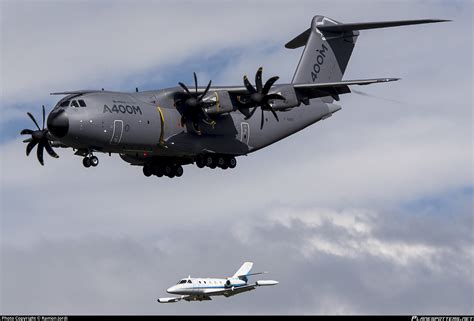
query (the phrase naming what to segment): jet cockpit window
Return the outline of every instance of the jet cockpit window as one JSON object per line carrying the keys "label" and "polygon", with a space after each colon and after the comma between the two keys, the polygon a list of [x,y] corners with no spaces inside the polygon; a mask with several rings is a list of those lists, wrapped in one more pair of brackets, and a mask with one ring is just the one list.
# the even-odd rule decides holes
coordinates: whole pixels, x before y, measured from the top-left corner
{"label": "jet cockpit window", "polygon": [[81,108],[82,107],[86,107],[86,105],[84,101],[85,100],[80,99],[79,101],[78,99],[78,102]]}
{"label": "jet cockpit window", "polygon": [[178,282],[178,284],[182,284],[186,283],[186,280],[180,280],[182,281]]}
{"label": "jet cockpit window", "polygon": [[70,102],[69,100],[66,100],[62,102],[59,106],[60,107],[68,107]]}
{"label": "jet cockpit window", "polygon": [[79,107],[79,106],[76,100],[74,100],[71,102],[71,106],[74,107]]}
{"label": "jet cockpit window", "polygon": [[192,283],[191,280],[188,280],[187,283]]}

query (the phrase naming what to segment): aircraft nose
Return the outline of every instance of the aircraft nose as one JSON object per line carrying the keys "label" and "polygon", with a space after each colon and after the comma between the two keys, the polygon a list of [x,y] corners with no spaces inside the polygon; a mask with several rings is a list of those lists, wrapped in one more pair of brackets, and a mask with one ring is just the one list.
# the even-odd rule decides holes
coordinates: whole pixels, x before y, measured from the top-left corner
{"label": "aircraft nose", "polygon": [[69,128],[69,121],[67,116],[64,110],[62,109],[60,110],[52,111],[49,115],[47,121],[47,125],[48,129],[55,137],[60,138],[64,137],[67,133]]}
{"label": "aircraft nose", "polygon": [[166,290],[167,293],[174,294],[175,290],[175,286],[172,286]]}

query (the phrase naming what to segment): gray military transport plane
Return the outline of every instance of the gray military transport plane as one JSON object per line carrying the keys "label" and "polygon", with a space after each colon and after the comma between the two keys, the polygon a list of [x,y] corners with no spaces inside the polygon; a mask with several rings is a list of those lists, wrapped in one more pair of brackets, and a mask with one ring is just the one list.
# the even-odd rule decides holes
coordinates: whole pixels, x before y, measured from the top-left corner
{"label": "gray military transport plane", "polygon": [[84,167],[98,166],[99,161],[94,153],[118,153],[123,160],[133,165],[142,167],[145,176],[157,176],[180,177],[183,173],[182,165],[195,164],[200,168],[206,167],[227,169],[236,167],[236,156],[247,155],[289,136],[329,116],[342,108],[334,101],[339,101],[339,95],[350,93],[349,86],[389,82],[398,78],[388,78],[353,80],[342,80],[360,30],[449,21],[447,20],[415,20],[342,24],[325,16],[314,16],[309,28],[286,44],[287,49],[304,48],[291,84],[276,84],[277,76],[269,78],[265,83],[262,79],[262,67],[256,72],[255,83],[251,84],[247,76],[243,77],[244,86],[214,87],[210,82],[204,87],[199,87],[195,73],[193,86],[188,86],[180,82],[178,87],[159,90],[132,93],[97,90],[86,90],[52,93],[56,95],[65,95],[48,115],[46,129],[44,105],[42,129],[30,112],[28,115],[36,125],[36,130],[23,129],[21,135],[32,135],[25,141],[27,156],[37,144],[37,158],[43,166],[43,149],[52,157],[59,157],[51,147],[68,147],[74,149],[76,155],[82,156]]}
{"label": "gray military transport plane", "polygon": [[249,283],[248,277],[255,275],[264,274],[268,272],[262,272],[250,273],[253,266],[253,262],[245,262],[232,277],[224,278],[191,278],[190,276],[181,280],[175,285],[167,289],[167,293],[181,295],[178,297],[169,297],[159,298],[157,301],[161,303],[174,303],[181,300],[192,301],[196,301],[211,300],[211,296],[223,296],[228,297],[253,290],[261,286],[270,286],[277,285],[279,282],[272,280],[260,280],[253,283]]}

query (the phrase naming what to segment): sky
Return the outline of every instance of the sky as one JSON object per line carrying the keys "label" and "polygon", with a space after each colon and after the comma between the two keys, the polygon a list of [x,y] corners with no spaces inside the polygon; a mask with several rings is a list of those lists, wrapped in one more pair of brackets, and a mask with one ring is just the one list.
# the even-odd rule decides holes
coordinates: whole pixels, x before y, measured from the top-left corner
{"label": "sky", "polygon": [[[86,1],[1,1],[0,6],[0,207],[1,215],[0,314],[473,314],[474,291],[473,168],[473,1]],[[327,119],[258,152],[240,158],[234,170],[215,170],[186,166],[181,179],[145,178],[140,169],[129,165],[116,156],[101,155],[98,168],[84,169],[81,158],[66,149],[57,149],[59,160],[46,156],[43,168],[34,157],[27,157],[19,132],[33,125],[26,115],[27,110],[39,117],[43,103],[49,111],[60,97],[48,95],[55,91],[98,88],[128,91],[175,87],[178,81],[190,83],[194,71],[204,83],[211,79],[215,85],[240,85],[244,74],[253,75],[259,66],[264,66],[264,78],[279,74],[281,83],[290,82],[302,51],[284,49],[285,43],[309,27],[313,15],[325,15],[341,22],[354,22],[434,18],[454,20],[447,23],[362,31],[343,79],[401,77],[398,82],[353,88],[365,94],[341,95],[342,110]],[[232,275],[244,261],[253,261],[255,271],[269,271],[265,278],[278,280],[280,284],[228,298],[218,297],[208,302],[156,303],[157,297],[168,296],[166,289],[183,277],[224,277]]]}

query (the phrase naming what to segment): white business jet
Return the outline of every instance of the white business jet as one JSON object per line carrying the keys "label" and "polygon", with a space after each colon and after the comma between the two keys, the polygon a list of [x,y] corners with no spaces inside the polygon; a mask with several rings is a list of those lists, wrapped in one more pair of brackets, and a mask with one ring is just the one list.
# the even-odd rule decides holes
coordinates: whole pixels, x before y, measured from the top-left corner
{"label": "white business jet", "polygon": [[272,280],[259,280],[254,283],[248,283],[248,277],[253,275],[264,274],[268,272],[249,273],[254,263],[250,262],[245,262],[233,276],[228,278],[191,278],[190,276],[181,280],[175,285],[167,289],[167,293],[174,294],[181,296],[173,297],[159,298],[157,302],[164,303],[174,303],[181,300],[192,301],[196,301],[211,300],[211,296],[224,295],[222,296],[228,297],[245,292],[253,290],[259,286],[269,286],[278,284],[279,282]]}

